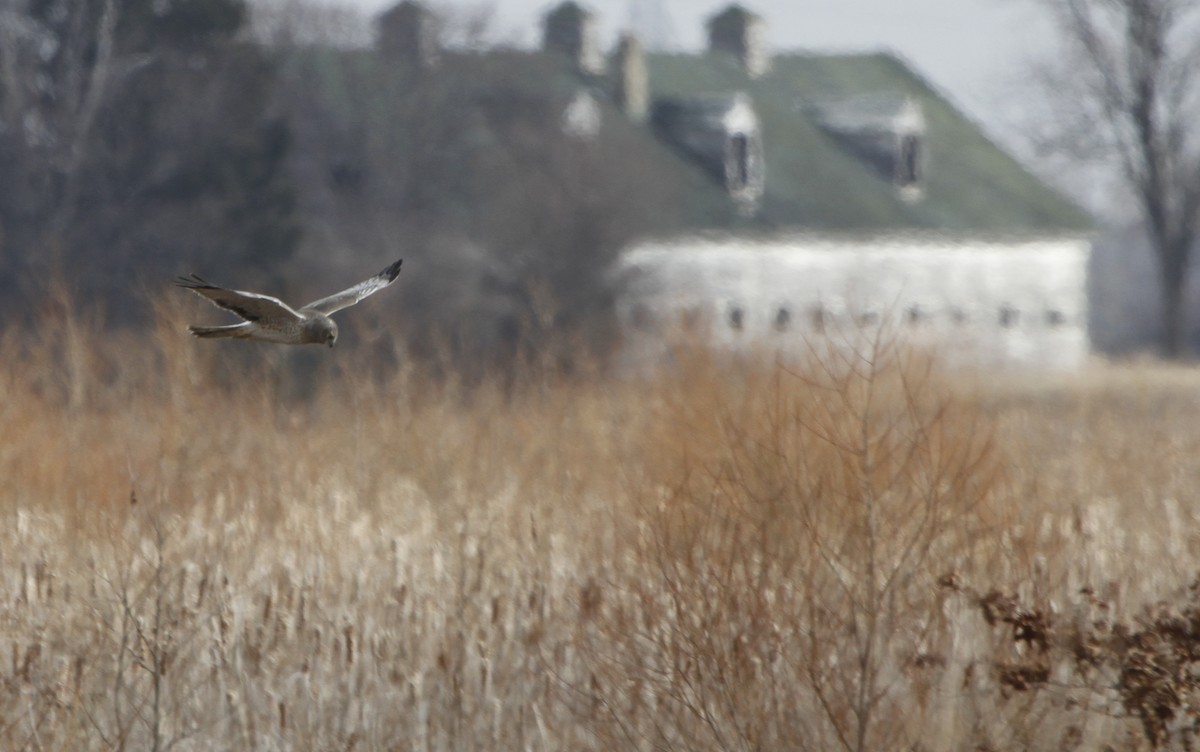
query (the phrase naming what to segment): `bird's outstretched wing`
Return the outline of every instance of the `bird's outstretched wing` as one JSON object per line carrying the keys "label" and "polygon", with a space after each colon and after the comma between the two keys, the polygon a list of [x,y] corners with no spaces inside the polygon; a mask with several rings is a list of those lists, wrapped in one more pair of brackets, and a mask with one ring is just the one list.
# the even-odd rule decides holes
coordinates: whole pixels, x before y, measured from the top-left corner
{"label": "bird's outstretched wing", "polygon": [[194,274],[189,277],[179,277],[174,283],[180,287],[191,290],[207,299],[216,305],[231,312],[248,321],[255,322],[266,320],[274,322],[284,322],[290,320],[303,320],[303,316],[277,298],[256,293],[229,289],[214,285]]}
{"label": "bird's outstretched wing", "polygon": [[392,264],[376,275],[348,289],[305,305],[301,310],[318,312],[327,315],[356,303],[368,296],[390,285],[399,276],[402,259]]}

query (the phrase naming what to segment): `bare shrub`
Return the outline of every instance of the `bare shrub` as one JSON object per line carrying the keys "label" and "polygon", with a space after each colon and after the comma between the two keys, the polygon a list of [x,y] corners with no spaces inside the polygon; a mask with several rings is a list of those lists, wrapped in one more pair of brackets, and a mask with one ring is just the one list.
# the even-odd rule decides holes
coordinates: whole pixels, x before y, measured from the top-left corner
{"label": "bare shrub", "polygon": [[629,550],[629,568],[616,577],[614,602],[597,620],[589,643],[596,662],[598,699],[608,711],[612,740],[646,738],[656,747],[696,749],[902,749],[922,737],[926,707],[912,698],[931,689],[927,653],[938,637],[940,603],[932,594],[936,575],[948,562],[971,558],[995,526],[994,491],[998,469],[989,432],[975,410],[947,395],[918,356],[877,338],[864,353],[832,352],[793,368],[731,367],[700,359],[687,363],[680,393],[664,407],[651,443],[657,453],[635,482],[641,534]]}

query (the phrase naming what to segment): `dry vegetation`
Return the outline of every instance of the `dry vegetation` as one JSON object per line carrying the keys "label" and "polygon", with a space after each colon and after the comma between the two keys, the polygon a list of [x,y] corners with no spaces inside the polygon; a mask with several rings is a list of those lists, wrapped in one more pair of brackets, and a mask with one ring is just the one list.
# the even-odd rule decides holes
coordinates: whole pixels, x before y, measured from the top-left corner
{"label": "dry vegetation", "polygon": [[[314,353],[188,340],[174,311],[163,310],[164,326],[149,343],[92,337],[78,318],[60,313],[28,341],[9,331],[0,346],[0,749],[1022,750],[1191,748],[1200,656],[1199,562],[1192,491],[1198,487],[1197,375],[1185,370],[1108,368],[1080,377],[992,381],[939,373],[924,359],[875,342],[860,359],[831,351],[790,368],[725,362],[682,350],[674,366],[651,378],[608,380],[530,370],[525,391],[431,378],[408,366],[384,377],[362,372],[352,346]],[[312,371],[301,389],[289,375],[298,364]]]}

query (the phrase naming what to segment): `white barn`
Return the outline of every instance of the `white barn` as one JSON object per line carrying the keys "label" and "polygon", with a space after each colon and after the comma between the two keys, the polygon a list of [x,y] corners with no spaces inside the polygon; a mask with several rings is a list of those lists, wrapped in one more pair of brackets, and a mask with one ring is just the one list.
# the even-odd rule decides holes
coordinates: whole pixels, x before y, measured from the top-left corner
{"label": "white barn", "polygon": [[616,311],[627,335],[625,357],[631,366],[662,358],[670,330],[698,326],[719,346],[733,351],[764,347],[787,354],[803,355],[813,336],[832,334],[843,337],[859,327],[872,331],[887,319],[898,335],[912,342],[940,347],[951,359],[978,364],[1066,368],[1078,366],[1088,354],[1086,282],[1090,241],[1085,235],[1011,237],[924,232],[867,236],[801,234],[759,238],[695,237],[640,244],[623,254],[619,269],[625,280]]}
{"label": "white barn", "polygon": [[[834,55],[770,50],[765,18],[734,2],[707,21],[707,49],[691,52],[648,51],[630,34],[606,45],[594,12],[573,0],[566,0],[544,14],[541,50],[522,54],[539,64],[525,95],[557,103],[563,131],[577,137],[580,151],[602,155],[612,165],[628,164],[631,181],[652,171],[662,200],[644,209],[655,218],[616,258],[616,310],[632,362],[661,357],[666,332],[676,324],[701,325],[717,345],[735,350],[765,345],[799,353],[806,338],[889,321],[905,334],[970,362],[1070,369],[1088,356],[1088,278],[1090,217],[1015,161],[905,61],[890,53]],[[514,53],[463,55],[446,75],[513,65]],[[418,28],[396,33],[396,48],[414,48]]]}

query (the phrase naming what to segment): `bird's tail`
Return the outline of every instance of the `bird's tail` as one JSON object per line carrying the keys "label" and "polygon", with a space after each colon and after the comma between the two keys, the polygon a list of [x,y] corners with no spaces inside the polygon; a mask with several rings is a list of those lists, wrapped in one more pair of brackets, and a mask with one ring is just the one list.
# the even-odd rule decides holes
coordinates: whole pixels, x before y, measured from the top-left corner
{"label": "bird's tail", "polygon": [[244,322],[242,323],[218,326],[189,326],[189,331],[195,336],[199,338],[241,338],[246,336],[248,326]]}

